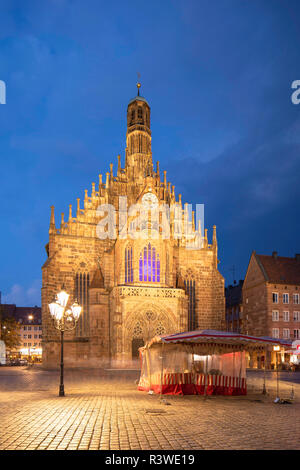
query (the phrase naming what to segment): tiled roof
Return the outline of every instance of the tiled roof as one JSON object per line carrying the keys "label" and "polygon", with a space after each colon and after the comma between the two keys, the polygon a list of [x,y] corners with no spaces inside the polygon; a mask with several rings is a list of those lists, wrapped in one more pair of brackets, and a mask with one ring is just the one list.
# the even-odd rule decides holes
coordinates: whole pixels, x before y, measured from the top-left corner
{"label": "tiled roof", "polygon": [[287,284],[300,285],[300,261],[296,258],[262,255],[255,255],[260,265],[267,281],[274,283],[283,284]]}

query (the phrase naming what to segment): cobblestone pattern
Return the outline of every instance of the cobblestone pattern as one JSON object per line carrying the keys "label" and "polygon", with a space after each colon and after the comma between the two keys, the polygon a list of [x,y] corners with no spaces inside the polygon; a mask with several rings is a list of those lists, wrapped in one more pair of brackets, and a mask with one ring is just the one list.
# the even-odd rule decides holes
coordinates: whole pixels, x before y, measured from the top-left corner
{"label": "cobblestone pattern", "polygon": [[[0,368],[0,450],[20,449],[24,450],[87,449],[98,450],[177,449],[187,450],[200,449],[300,449],[300,400],[300,384],[294,383],[296,399],[292,405],[277,405],[273,403],[276,384],[273,378],[269,388],[271,394],[266,397],[252,393],[246,397],[211,397],[206,399],[198,396],[163,397],[170,405],[160,402],[159,396],[137,391],[135,381],[138,373],[130,372],[116,379],[116,372],[108,374],[83,371],[67,372],[65,381],[66,397],[57,397],[59,373],[12,368]],[[282,394],[287,395],[292,384],[281,385]],[[262,374],[256,379],[256,385],[260,388]]]}

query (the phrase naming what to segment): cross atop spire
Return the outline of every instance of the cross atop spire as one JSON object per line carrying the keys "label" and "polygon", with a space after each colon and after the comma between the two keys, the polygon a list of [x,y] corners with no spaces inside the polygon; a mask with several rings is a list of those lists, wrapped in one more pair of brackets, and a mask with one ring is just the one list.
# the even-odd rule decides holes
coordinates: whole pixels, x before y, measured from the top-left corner
{"label": "cross atop spire", "polygon": [[137,87],[138,91],[137,96],[140,96],[140,92],[139,92],[141,85],[140,80],[139,82],[140,78],[140,73],[137,73],[138,78]]}

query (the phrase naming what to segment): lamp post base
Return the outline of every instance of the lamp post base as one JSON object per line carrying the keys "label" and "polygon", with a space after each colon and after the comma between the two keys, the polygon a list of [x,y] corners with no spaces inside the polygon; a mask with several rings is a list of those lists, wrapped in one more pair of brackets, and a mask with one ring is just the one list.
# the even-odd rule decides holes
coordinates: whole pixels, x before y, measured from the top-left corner
{"label": "lamp post base", "polygon": [[59,392],[59,396],[65,396],[64,387],[63,385],[60,385]]}

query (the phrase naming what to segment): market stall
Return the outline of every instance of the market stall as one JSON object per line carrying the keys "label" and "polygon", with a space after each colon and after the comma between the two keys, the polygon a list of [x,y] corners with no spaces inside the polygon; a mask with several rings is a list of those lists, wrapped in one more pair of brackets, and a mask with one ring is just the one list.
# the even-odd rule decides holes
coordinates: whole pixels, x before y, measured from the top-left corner
{"label": "market stall", "polygon": [[272,338],[257,337],[213,330],[199,330],[155,337],[139,350],[141,359],[141,374],[138,389],[144,391],[153,391],[154,393],[169,394],[242,395],[246,395],[247,391],[246,374],[246,351],[265,351],[268,346],[279,345],[284,348],[291,348],[290,342]]}

